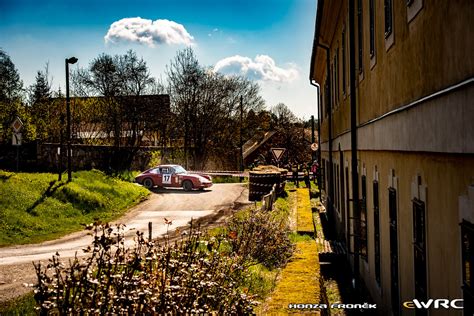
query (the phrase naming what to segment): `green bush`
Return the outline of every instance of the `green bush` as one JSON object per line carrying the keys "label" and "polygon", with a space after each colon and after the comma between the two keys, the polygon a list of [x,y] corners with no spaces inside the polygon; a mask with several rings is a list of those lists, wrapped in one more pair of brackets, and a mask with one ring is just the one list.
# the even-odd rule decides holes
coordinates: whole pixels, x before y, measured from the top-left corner
{"label": "green bush", "polygon": [[227,224],[228,239],[233,252],[241,256],[247,265],[261,264],[269,268],[273,268],[283,266],[292,254],[293,246],[288,236],[290,231],[286,220],[278,217],[275,213],[271,212],[262,211],[258,209],[251,209],[231,218]]}
{"label": "green bush", "polygon": [[116,172],[112,174],[112,176],[121,180],[128,182],[134,183],[135,182],[135,178],[139,173],[140,175],[140,171],[122,170],[123,171]]}
{"label": "green bush", "polygon": [[160,150],[150,151],[150,159],[147,167],[150,168],[154,167],[161,164],[161,156],[162,154]]}
{"label": "green bush", "polygon": [[240,178],[239,177],[231,176],[212,176],[212,179],[213,183],[238,183],[240,182]]}

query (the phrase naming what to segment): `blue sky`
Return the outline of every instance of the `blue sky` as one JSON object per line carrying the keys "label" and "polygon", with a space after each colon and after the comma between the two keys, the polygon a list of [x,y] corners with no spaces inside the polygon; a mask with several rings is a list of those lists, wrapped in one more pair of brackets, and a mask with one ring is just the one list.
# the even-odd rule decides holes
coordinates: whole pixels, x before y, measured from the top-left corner
{"label": "blue sky", "polygon": [[48,61],[54,89],[64,85],[64,58],[74,56],[79,59],[78,65],[84,67],[101,53],[122,54],[131,48],[146,60],[153,76],[165,78],[165,68],[177,51],[191,44],[202,64],[224,73],[239,73],[259,82],[268,108],[280,102],[287,104],[298,117],[308,118],[316,113],[316,89],[308,84],[308,76],[317,0],[165,0],[143,1],[105,0],[86,1],[0,0],[0,47],[8,53],[17,67],[26,86],[32,83],[37,70],[43,69]]}

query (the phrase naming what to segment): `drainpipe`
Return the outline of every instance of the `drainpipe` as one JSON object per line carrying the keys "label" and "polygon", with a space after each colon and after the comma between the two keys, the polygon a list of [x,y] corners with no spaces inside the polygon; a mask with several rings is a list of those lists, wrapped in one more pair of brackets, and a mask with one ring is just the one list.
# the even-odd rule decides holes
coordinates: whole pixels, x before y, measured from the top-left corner
{"label": "drainpipe", "polygon": [[318,164],[319,166],[317,174],[318,180],[318,188],[321,189],[321,186],[322,182],[320,168],[322,167],[321,162],[321,112],[322,108],[321,107],[321,97],[320,86],[315,80],[311,79],[309,83],[317,88],[318,112],[318,120],[317,124],[318,138]]}
{"label": "drainpipe", "polygon": [[350,101],[351,143],[352,193],[353,212],[354,230],[354,278],[355,288],[359,289],[359,264],[360,242],[360,219],[359,196],[358,178],[357,169],[357,140],[356,95],[356,86],[355,47],[355,35],[354,28],[355,24],[354,17],[354,1],[349,1],[349,49],[350,61],[349,65],[350,73]]}
{"label": "drainpipe", "polygon": [[318,43],[318,47],[325,49],[326,53],[326,65],[327,73],[328,95],[328,102],[329,106],[328,117],[328,129],[329,133],[328,137],[329,149],[329,168],[328,172],[329,176],[328,193],[329,203],[327,203],[329,209],[329,213],[332,217],[334,216],[333,211],[334,192],[333,177],[333,169],[332,146],[332,110],[333,106],[332,103],[331,84],[330,61],[330,51],[329,47],[322,44]]}

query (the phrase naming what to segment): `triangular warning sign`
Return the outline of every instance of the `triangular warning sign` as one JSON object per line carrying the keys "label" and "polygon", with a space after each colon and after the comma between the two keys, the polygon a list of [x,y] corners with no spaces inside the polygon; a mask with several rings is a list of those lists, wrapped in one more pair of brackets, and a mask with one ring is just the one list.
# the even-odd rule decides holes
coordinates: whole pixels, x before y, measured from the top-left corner
{"label": "triangular warning sign", "polygon": [[286,150],[286,148],[271,148],[271,151],[276,161],[279,161],[282,157],[284,153]]}

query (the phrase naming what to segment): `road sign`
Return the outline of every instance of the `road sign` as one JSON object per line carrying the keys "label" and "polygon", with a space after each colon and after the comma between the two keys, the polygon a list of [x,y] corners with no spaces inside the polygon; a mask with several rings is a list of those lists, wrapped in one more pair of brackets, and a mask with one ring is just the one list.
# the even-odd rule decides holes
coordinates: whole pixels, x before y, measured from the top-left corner
{"label": "road sign", "polygon": [[11,125],[15,133],[19,133],[21,130],[23,126],[23,124],[19,117],[17,116],[13,122],[12,125]]}
{"label": "road sign", "polygon": [[273,156],[277,162],[281,159],[283,155],[286,150],[286,148],[273,148],[269,149],[271,150]]}
{"label": "road sign", "polygon": [[313,151],[317,151],[318,149],[318,144],[316,143],[312,143],[311,146],[311,150]]}
{"label": "road sign", "polygon": [[22,142],[22,134],[20,133],[13,133],[12,141],[12,145],[15,146],[20,146]]}

